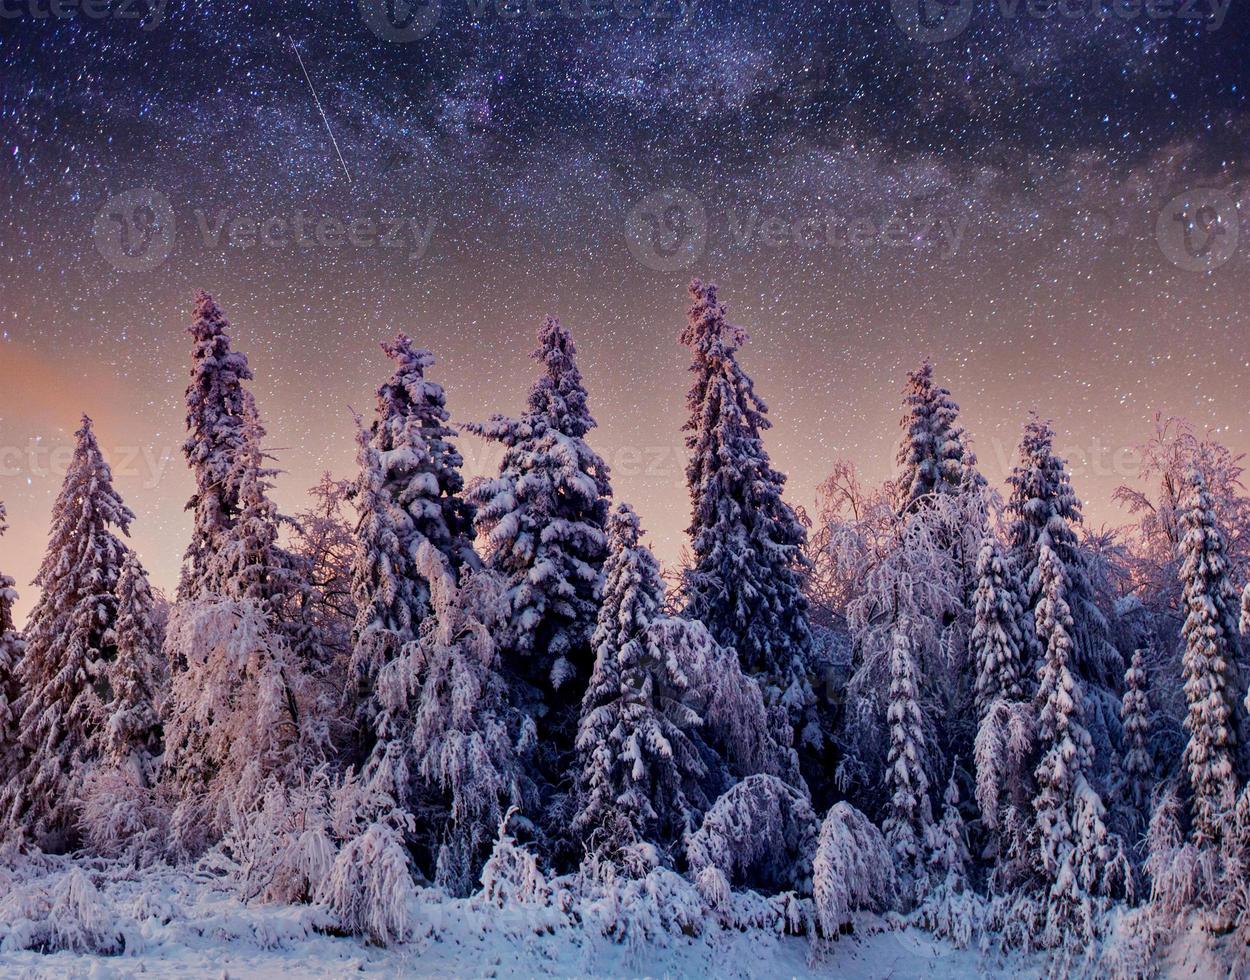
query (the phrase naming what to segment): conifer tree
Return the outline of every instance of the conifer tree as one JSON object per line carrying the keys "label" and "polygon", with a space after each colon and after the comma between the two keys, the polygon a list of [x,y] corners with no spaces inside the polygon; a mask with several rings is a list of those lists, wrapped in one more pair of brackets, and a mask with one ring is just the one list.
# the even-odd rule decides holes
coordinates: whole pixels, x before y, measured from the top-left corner
{"label": "conifer tree", "polygon": [[377,711],[367,700],[378,671],[408,642],[414,639],[420,623],[431,613],[431,584],[416,571],[415,556],[425,541],[435,548],[441,564],[452,573],[479,565],[472,544],[473,507],[463,498],[462,458],[455,447],[442,387],[424,376],[435,360],[429,350],[413,348],[410,338],[400,333],[393,342],[381,345],[394,364],[392,377],[378,389],[376,417],[368,432],[360,435],[357,500],[360,511],[359,546],[353,569],[353,593],[358,610],[353,635],[352,670],[365,720]]}
{"label": "conifer tree", "polygon": [[428,540],[421,543],[413,565],[429,586],[432,611],[420,628],[420,635],[379,671],[376,686],[378,739],[363,770],[374,799],[392,798],[416,818],[410,833],[418,866],[436,883],[455,895],[467,895],[476,883],[498,826],[509,806],[524,804],[530,792],[510,730],[511,722],[495,639],[503,609],[496,575],[486,570],[466,571],[459,583],[447,567],[444,555]]}
{"label": "conifer tree", "polygon": [[702,720],[689,703],[689,668],[662,641],[667,634],[654,628],[661,621],[664,590],[658,563],[649,548],[641,544],[641,525],[631,506],[620,504],[608,523],[610,553],[605,566],[604,595],[593,640],[597,658],[583,702],[577,743],[579,808],[573,823],[593,854],[619,861],[639,843],[667,848],[693,832],[708,803],[701,784],[707,775],[698,733]]}
{"label": "conifer tree", "polygon": [[1007,507],[1009,522],[1007,538],[1009,555],[1024,590],[1026,612],[1033,612],[1042,595],[1040,557],[1043,546],[1053,551],[1063,566],[1067,602],[1073,617],[1074,669],[1099,698],[1118,687],[1124,669],[1120,655],[1106,639],[1106,620],[1095,604],[1086,561],[1075,527],[1083,522],[1081,505],[1072,489],[1065,461],[1053,452],[1053,432],[1049,423],[1032,416],[1026,424],[1020,448],[1020,460],[1007,479],[1011,492]]}
{"label": "conifer tree", "polygon": [[590,639],[595,623],[602,566],[607,553],[606,526],[610,492],[608,465],[589,447],[585,437],[596,423],[590,414],[572,336],[555,318],[548,317],[538,333],[538,346],[532,355],[544,371],[530,391],[526,410],[519,419],[496,414],[489,422],[469,424],[466,429],[505,447],[499,477],[475,484],[468,496],[477,507],[476,527],[487,540],[487,564],[506,579],[507,630],[505,668],[529,689],[526,700],[537,699],[549,711],[543,739],[552,738],[555,751],[571,750],[575,732],[577,707],[592,665]]}
{"label": "conifer tree", "polygon": [[1037,791],[1034,802],[1039,847],[1038,865],[1045,888],[1043,941],[1051,947],[1092,940],[1095,914],[1118,884],[1121,888],[1127,872],[1121,844],[1106,830],[1104,805],[1089,780],[1093,762],[1093,745],[1084,724],[1084,696],[1081,682],[1072,669],[1074,646],[1072,638],[1073,618],[1066,597],[1065,566],[1057,553],[1046,542],[1041,543],[1038,573],[1041,591],[1035,615],[1038,640],[1046,650],[1039,675],[1038,706],[1038,742],[1041,758],[1035,772]]}
{"label": "conifer tree", "polygon": [[162,652],[163,639],[154,621],[154,602],[146,572],[132,550],[126,556],[117,586],[116,657],[108,674],[112,698],[106,706],[105,754],[115,766],[131,770],[140,785],[149,786],[153,782],[155,760],[162,754],[162,729],[159,711],[161,690],[166,672]]}
{"label": "conifer tree", "polygon": [[890,666],[890,687],[887,711],[890,745],[885,776],[889,797],[883,831],[906,876],[922,877],[922,844],[932,820],[932,812],[928,794],[929,782],[924,768],[925,738],[913,657],[907,622],[902,620],[894,629]]}
{"label": "conifer tree", "polygon": [[1147,677],[1143,663],[1143,649],[1136,649],[1125,677],[1125,691],[1122,703],[1122,725],[1124,740],[1124,748],[1121,766],[1123,781],[1123,798],[1138,814],[1144,814],[1153,784],[1153,766],[1149,747],[1150,725],[1150,708],[1147,690]]}
{"label": "conifer tree", "polygon": [[264,433],[257,418],[246,418],[231,456],[228,480],[235,489],[233,521],[214,534],[214,553],[199,575],[196,595],[180,601],[172,613],[166,640],[168,662],[179,664],[170,690],[163,778],[179,799],[171,824],[175,847],[185,854],[195,855],[223,835],[240,800],[260,798],[268,781],[289,782],[327,741],[326,721],[309,670],[309,647],[296,646],[311,639],[305,622],[296,614],[304,587],[303,566],[278,543],[279,514],[269,495],[271,475],[259,442]]}
{"label": "conifer tree", "polygon": [[965,431],[958,423],[959,406],[952,400],[949,390],[934,384],[932,363],[926,359],[918,369],[909,373],[905,394],[905,413],[900,423],[905,431],[896,457],[900,470],[896,483],[899,513],[906,513],[914,509],[920,499],[935,493],[954,493],[969,485],[983,486],[984,480],[976,469],[975,455],[965,445]]}
{"label": "conifer tree", "polygon": [[986,537],[977,562],[978,585],[974,595],[975,619],[970,640],[972,656],[977,671],[975,688],[979,716],[983,718],[994,701],[1001,698],[1011,701],[1021,701],[1025,696],[1025,681],[1023,613],[1019,601],[1019,590],[1011,568],[1000,549],[996,538],[991,534]]}
{"label": "conifer tree", "polygon": [[84,415],[73,455],[60,492],[54,504],[47,552],[34,581],[43,591],[31,615],[25,653],[19,663],[19,739],[23,758],[0,793],[0,814],[7,826],[50,848],[71,845],[75,840],[76,807],[81,783],[101,751],[101,733],[105,720],[104,702],[109,698],[107,675],[116,654],[117,587],[128,550],[111,529],[127,533],[133,516],[113,487],[111,472],[97,444],[90,419]]}
{"label": "conifer tree", "polygon": [[[0,788],[4,785],[17,761],[17,748],[18,725],[17,703],[20,690],[18,684],[18,671],[25,644],[15,624],[13,609],[18,597],[14,579],[0,572]],[[4,503],[0,501],[0,537],[8,530]]]}
{"label": "conifer tree", "polygon": [[186,507],[194,514],[191,542],[186,552],[177,598],[195,598],[212,589],[204,580],[224,534],[232,528],[239,512],[238,456],[245,449],[248,425],[259,425],[254,399],[243,383],[254,378],[245,355],[230,348],[229,323],[211,296],[202,290],[197,292],[194,320],[188,330],[193,339],[191,380],[186,390],[186,439],[182,447],[195,481],[195,490]]}
{"label": "conifer tree", "polygon": [[1188,713],[1184,723],[1189,735],[1183,758],[1192,791],[1191,806],[1194,840],[1201,844],[1219,840],[1222,820],[1231,812],[1237,793],[1238,680],[1237,661],[1239,651],[1236,620],[1236,595],[1229,581],[1225,544],[1202,473],[1195,467],[1188,476],[1190,487],[1182,520],[1183,534],[1180,546],[1185,621],[1181,632],[1185,643],[1183,662]]}
{"label": "conifer tree", "polygon": [[689,285],[692,302],[680,341],[692,351],[694,380],[687,397],[686,445],[692,452],[685,471],[692,504],[691,539],[692,562],[681,582],[688,616],[703,621],[719,643],[736,648],[746,672],[767,679],[773,699],[784,698],[794,722],[813,698],[805,674],[812,644],[802,583],[809,563],[804,554],[806,531],[782,495],[785,477],[772,468],[760,434],[771,426],[765,405],[735,357],[748,336],[742,328],[729,324],[715,286],[695,280]]}

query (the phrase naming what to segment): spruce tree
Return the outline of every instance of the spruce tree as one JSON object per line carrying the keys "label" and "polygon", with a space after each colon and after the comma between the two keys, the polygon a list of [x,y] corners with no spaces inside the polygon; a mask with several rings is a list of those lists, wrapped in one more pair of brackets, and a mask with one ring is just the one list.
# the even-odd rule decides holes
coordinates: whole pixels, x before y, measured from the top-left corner
{"label": "spruce tree", "polygon": [[901,421],[904,433],[896,458],[900,471],[896,481],[899,513],[911,512],[921,499],[933,494],[955,493],[969,485],[984,486],[984,480],[977,471],[975,455],[965,445],[965,431],[958,423],[959,408],[948,390],[933,383],[933,364],[926,359],[918,370],[910,372],[904,394],[905,413]]}
{"label": "spruce tree", "polygon": [[996,538],[991,534],[986,537],[977,562],[978,585],[974,594],[975,618],[970,640],[972,660],[977,670],[975,688],[979,717],[984,718],[991,704],[999,698],[1017,702],[1025,697],[1025,681],[1023,613],[1019,601],[1019,589],[1010,565],[1002,554]]}
{"label": "spruce tree", "polygon": [[1147,690],[1147,677],[1143,663],[1143,649],[1136,649],[1125,677],[1125,691],[1122,703],[1123,754],[1121,765],[1123,784],[1122,797],[1137,814],[1144,814],[1153,784],[1153,766],[1149,747],[1150,735],[1150,708]]}
{"label": "spruce tree", "polygon": [[187,437],[182,447],[195,481],[195,489],[186,507],[194,513],[192,539],[186,551],[177,598],[194,598],[212,590],[204,578],[219,547],[222,536],[232,528],[239,512],[238,457],[246,445],[248,425],[259,425],[254,399],[243,383],[254,378],[245,355],[230,348],[229,323],[211,296],[202,290],[197,292],[194,320],[188,330],[193,339],[191,379],[185,393]]}
{"label": "spruce tree", "polygon": [[[17,746],[18,724],[17,703],[20,691],[18,684],[18,671],[24,648],[24,642],[15,624],[13,609],[18,597],[13,578],[0,573],[0,786],[4,785],[17,761]],[[8,530],[5,505],[0,501],[0,537]]]}
{"label": "spruce tree", "polygon": [[1202,473],[1195,467],[1188,475],[1190,487],[1182,520],[1183,536],[1179,547],[1185,618],[1182,633],[1185,645],[1183,665],[1188,713],[1184,723],[1190,737],[1183,754],[1192,793],[1191,808],[1194,839],[1200,844],[1219,840],[1222,820],[1231,812],[1237,793],[1237,735],[1240,722],[1236,702],[1239,685],[1237,668],[1238,646],[1236,608],[1237,598],[1228,577],[1226,546]]}
{"label": "spruce tree", "polygon": [[690,533],[692,560],[681,582],[688,617],[703,621],[719,643],[736,648],[746,672],[766,679],[772,699],[785,698],[793,722],[813,699],[806,674],[812,644],[802,583],[809,563],[804,554],[806,531],[782,495],[785,477],[772,468],[760,434],[771,426],[765,405],[735,357],[748,336],[742,328],[729,324],[715,286],[695,280],[689,285],[692,302],[680,341],[692,351],[694,380],[687,397],[686,445],[692,453],[685,471],[692,504]]}
{"label": "spruce tree", "polygon": [[610,492],[608,465],[589,447],[585,437],[596,423],[590,414],[572,336],[556,319],[548,316],[538,333],[538,347],[532,355],[544,372],[530,390],[526,411],[517,419],[496,414],[489,422],[470,424],[466,429],[505,447],[499,477],[475,484],[468,496],[477,507],[476,528],[486,539],[488,567],[505,577],[507,609],[505,667],[528,690],[524,700],[540,702],[535,714],[547,713],[543,736],[557,752],[571,750],[575,732],[577,707],[592,665],[590,638],[594,628],[603,562],[607,553],[606,525]]}
{"label": "spruce tree", "polygon": [[431,613],[431,583],[418,573],[415,563],[417,552],[426,541],[436,549],[442,566],[449,574],[478,564],[472,545],[473,507],[463,498],[462,458],[455,447],[442,387],[424,376],[435,360],[428,350],[414,348],[408,337],[400,333],[392,343],[381,345],[394,364],[393,376],[377,390],[376,418],[367,433],[361,433],[358,457],[360,469],[356,492],[360,512],[359,547],[353,569],[353,594],[358,610],[353,636],[352,671],[365,720],[377,711],[368,701],[377,672],[415,637],[420,623]]}
{"label": "spruce tree", "polygon": [[1064,562],[1046,542],[1041,543],[1038,573],[1041,592],[1035,613],[1037,636],[1045,651],[1039,675],[1037,736],[1041,759],[1035,771],[1037,790],[1034,802],[1038,844],[1038,865],[1045,890],[1043,939],[1050,947],[1092,940],[1094,915],[1126,874],[1122,846],[1106,829],[1104,803],[1089,781],[1093,763],[1093,744],[1083,722],[1085,700],[1081,682],[1072,669],[1075,647],[1072,636],[1073,618],[1066,599],[1067,589]]}
{"label": "spruce tree", "polygon": [[132,550],[127,554],[117,586],[116,655],[109,674],[112,699],[106,706],[105,753],[116,767],[130,769],[141,786],[150,786],[153,780],[155,761],[162,753],[162,729],[159,712],[160,694],[166,672],[163,661],[161,633],[154,621],[154,602],[146,572]]}
{"label": "spruce tree", "polygon": [[405,645],[399,656],[380,669],[376,686],[378,739],[364,768],[365,781],[377,799],[392,797],[415,819],[409,834],[418,866],[430,878],[456,896],[472,892],[507,808],[527,802],[529,788],[511,732],[512,722],[495,639],[503,609],[497,577],[487,570],[466,571],[459,583],[446,570],[445,556],[428,540],[421,543],[413,565],[430,587],[431,614],[424,622],[417,639]]}
{"label": "spruce tree", "polygon": [[906,876],[915,878],[923,877],[923,857],[922,844],[933,818],[928,792],[929,783],[924,767],[925,739],[914,660],[906,621],[902,621],[894,628],[890,667],[890,685],[887,712],[890,743],[885,778],[889,796],[883,828],[886,837]]}
{"label": "spruce tree", "polygon": [[664,633],[654,628],[662,619],[664,592],[659,566],[650,549],[640,543],[642,533],[637,515],[627,504],[620,504],[608,523],[610,555],[605,564],[604,594],[593,639],[597,658],[583,702],[578,738],[578,810],[573,822],[592,855],[628,865],[638,843],[670,847],[692,832],[708,803],[701,786],[707,771],[697,730],[703,721],[688,703],[689,669],[663,643]]}
{"label": "spruce tree", "polygon": [[109,698],[108,673],[116,655],[117,587],[128,550],[111,529],[127,533],[133,516],[113,487],[110,468],[104,460],[87,416],[76,434],[75,451],[53,509],[47,552],[34,581],[43,590],[32,612],[25,650],[17,671],[21,692],[17,702],[19,738],[23,758],[0,794],[0,811],[6,826],[48,847],[73,845],[81,783],[100,754],[106,702]]}
{"label": "spruce tree", "polygon": [[1076,529],[1083,521],[1081,505],[1072,488],[1064,460],[1053,452],[1053,432],[1049,423],[1032,416],[1026,424],[1019,451],[1020,461],[1007,478],[1011,492],[1007,507],[1009,556],[1023,586],[1026,613],[1034,611],[1042,595],[1040,556],[1043,546],[1051,549],[1063,565],[1067,601],[1074,620],[1074,671],[1100,696],[1117,688],[1123,673],[1122,659],[1106,637],[1106,620],[1095,604],[1086,556],[1081,547]]}

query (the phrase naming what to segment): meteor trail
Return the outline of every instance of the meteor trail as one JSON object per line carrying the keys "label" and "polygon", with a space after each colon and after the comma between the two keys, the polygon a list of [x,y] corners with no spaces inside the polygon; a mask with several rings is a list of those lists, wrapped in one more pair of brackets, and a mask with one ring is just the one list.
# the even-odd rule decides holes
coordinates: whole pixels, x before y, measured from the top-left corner
{"label": "meteor trail", "polygon": [[292,37],[288,35],[290,41],[317,108],[350,186],[352,185],[352,180],[349,172],[325,113],[320,102],[308,72],[305,66],[298,48]]}

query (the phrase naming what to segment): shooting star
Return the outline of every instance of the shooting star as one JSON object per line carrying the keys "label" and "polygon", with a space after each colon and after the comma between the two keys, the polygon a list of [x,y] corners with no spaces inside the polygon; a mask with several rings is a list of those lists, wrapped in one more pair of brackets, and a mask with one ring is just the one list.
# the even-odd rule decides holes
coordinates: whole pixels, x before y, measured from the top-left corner
{"label": "shooting star", "polygon": [[339,147],[306,68],[298,48],[292,37],[288,35],[289,39],[309,88],[318,111],[349,183],[349,187],[352,186],[352,180]]}

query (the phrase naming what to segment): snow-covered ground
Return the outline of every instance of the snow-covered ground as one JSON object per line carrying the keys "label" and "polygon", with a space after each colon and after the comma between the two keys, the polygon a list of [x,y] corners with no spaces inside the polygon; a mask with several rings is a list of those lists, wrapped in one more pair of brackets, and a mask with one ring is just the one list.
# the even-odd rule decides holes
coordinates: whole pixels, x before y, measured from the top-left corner
{"label": "snow-covered ground", "polygon": [[[1014,960],[1009,965],[940,943],[915,930],[842,937],[820,960],[812,961],[809,940],[757,930],[709,932],[700,937],[674,936],[659,942],[617,943],[546,908],[500,909],[477,900],[445,900],[427,892],[413,910],[419,933],[405,945],[389,950],[320,931],[326,920],[311,906],[246,905],[218,881],[164,868],[134,876],[111,869],[78,866],[78,871],[60,869],[40,878],[9,881],[0,905],[0,977],[151,977],[276,978],[384,976],[439,977],[841,977],[845,978],[972,977],[1001,973],[1021,977],[1038,976],[1038,964]],[[64,951],[48,953],[16,948],[55,933],[55,944],[83,948],[114,943],[125,952],[110,956]]]}

